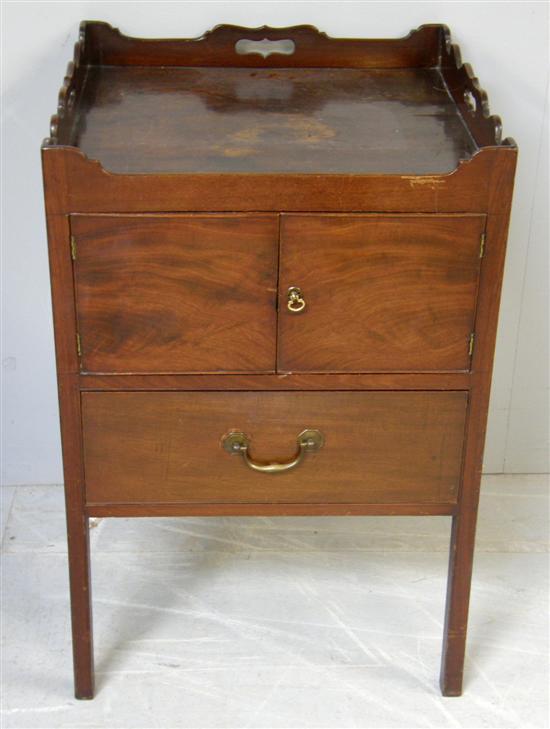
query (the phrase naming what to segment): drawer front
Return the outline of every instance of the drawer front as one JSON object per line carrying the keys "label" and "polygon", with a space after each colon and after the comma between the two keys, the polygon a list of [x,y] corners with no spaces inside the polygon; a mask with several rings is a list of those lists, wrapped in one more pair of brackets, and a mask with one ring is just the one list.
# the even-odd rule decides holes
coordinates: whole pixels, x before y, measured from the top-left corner
{"label": "drawer front", "polygon": [[[481,215],[282,215],[281,242],[278,367],[280,371],[303,372],[348,372],[451,371],[468,370],[470,366],[469,343],[474,324],[480,264],[480,246],[486,218]],[[299,313],[288,311],[288,287],[299,287],[306,307]]]}
{"label": "drawer front", "polygon": [[[467,393],[463,392],[374,392],[83,392],[82,401],[86,495],[88,504],[119,503],[421,503],[456,503],[460,476]],[[249,437],[248,459],[261,467],[270,462],[287,463],[301,453],[296,438],[305,429],[318,429],[325,440],[318,452],[302,452],[302,461],[294,469],[274,474],[250,469],[241,451],[231,454],[222,445],[224,435],[240,430]]]}
{"label": "drawer front", "polygon": [[272,372],[275,368],[276,332],[276,295],[278,240],[278,218],[274,215],[177,215],[117,216],[72,216],[71,230],[76,246],[74,266],[77,311],[82,370],[91,372],[156,373],[243,371]]}

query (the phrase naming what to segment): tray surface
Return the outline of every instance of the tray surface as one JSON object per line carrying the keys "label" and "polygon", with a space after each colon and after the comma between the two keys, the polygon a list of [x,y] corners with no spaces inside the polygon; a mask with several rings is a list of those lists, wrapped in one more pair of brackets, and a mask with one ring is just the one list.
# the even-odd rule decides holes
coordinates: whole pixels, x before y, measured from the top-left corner
{"label": "tray surface", "polygon": [[468,159],[477,148],[438,70],[430,68],[242,68],[111,66],[89,66],[76,112],[72,141],[90,158],[99,160],[105,169],[116,173],[267,172],[416,174],[447,173],[455,169],[460,159]]}

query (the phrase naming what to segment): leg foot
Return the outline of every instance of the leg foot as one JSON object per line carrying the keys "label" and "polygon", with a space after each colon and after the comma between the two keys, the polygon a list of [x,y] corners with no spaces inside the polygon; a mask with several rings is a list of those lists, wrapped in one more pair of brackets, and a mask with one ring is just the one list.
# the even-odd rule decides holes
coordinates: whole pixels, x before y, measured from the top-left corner
{"label": "leg foot", "polygon": [[81,513],[72,515],[68,511],[68,536],[72,634],[75,693],[76,698],[84,700],[94,698],[94,670],[92,628],[90,557],[88,519]]}
{"label": "leg foot", "polygon": [[451,536],[450,554],[442,658],[440,678],[441,693],[445,696],[458,696],[462,694],[463,675],[472,569],[475,537],[475,514],[460,514],[453,517]]}

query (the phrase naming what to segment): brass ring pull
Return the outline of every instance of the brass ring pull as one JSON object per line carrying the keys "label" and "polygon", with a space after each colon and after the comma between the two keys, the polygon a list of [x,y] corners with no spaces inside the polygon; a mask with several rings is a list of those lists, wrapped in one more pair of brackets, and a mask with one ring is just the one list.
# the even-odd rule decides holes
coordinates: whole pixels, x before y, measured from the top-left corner
{"label": "brass ring pull", "polygon": [[250,444],[250,440],[248,436],[240,431],[233,431],[225,435],[222,440],[222,446],[229,453],[233,455],[240,454],[248,467],[255,471],[273,474],[285,472],[295,468],[301,463],[307,453],[317,452],[324,444],[324,438],[321,432],[315,429],[306,429],[300,433],[297,439],[298,450],[293,459],[287,462],[280,463],[276,462],[260,463],[253,460],[250,456],[248,451]]}
{"label": "brass ring pull", "polygon": [[299,313],[305,309],[306,305],[305,299],[303,298],[301,290],[299,287],[291,286],[293,287],[289,287],[287,294],[287,309],[292,313]]}

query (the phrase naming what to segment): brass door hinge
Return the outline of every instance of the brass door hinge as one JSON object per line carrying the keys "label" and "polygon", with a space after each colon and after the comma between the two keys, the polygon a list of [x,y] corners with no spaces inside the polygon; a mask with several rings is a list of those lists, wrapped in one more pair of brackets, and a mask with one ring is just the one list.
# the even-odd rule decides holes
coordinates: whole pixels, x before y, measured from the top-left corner
{"label": "brass door hinge", "polygon": [[76,339],[77,353],[78,357],[81,357],[82,355],[81,342],[79,333],[77,331],[76,335]]}
{"label": "brass door hinge", "polygon": [[472,357],[474,350],[475,337],[475,333],[473,331],[470,335],[469,340],[469,345],[468,354],[470,358]]}
{"label": "brass door hinge", "polygon": [[481,233],[480,241],[479,258],[483,258],[485,250],[486,236],[485,232]]}
{"label": "brass door hinge", "polygon": [[70,240],[70,244],[71,258],[74,262],[76,259],[76,242],[75,237],[71,235]]}

